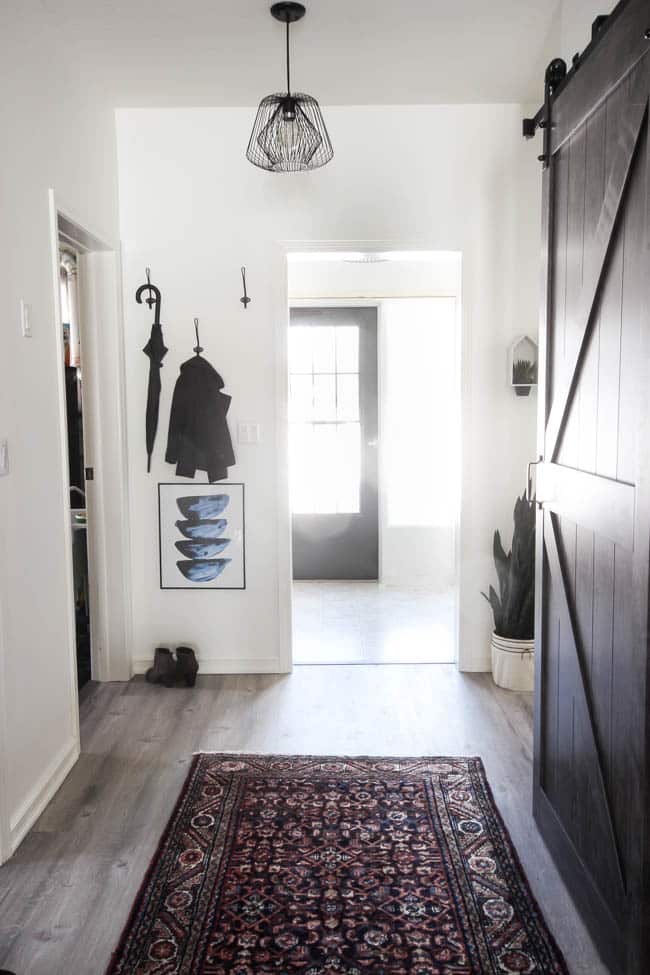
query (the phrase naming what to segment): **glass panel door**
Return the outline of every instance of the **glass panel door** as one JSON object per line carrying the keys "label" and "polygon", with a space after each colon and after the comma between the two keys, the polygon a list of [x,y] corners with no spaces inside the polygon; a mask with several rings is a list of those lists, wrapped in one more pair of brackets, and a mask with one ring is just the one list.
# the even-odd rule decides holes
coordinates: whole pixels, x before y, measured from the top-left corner
{"label": "glass panel door", "polygon": [[299,578],[377,578],[378,564],[377,460],[376,455],[377,419],[377,354],[376,309],[372,308],[324,309],[292,309],[289,339],[290,490],[294,532],[294,577]]}
{"label": "glass panel door", "polygon": [[320,325],[296,325],[291,328],[289,345],[290,389],[291,511],[300,514],[329,514],[360,513],[361,454],[361,428],[359,410],[359,327],[355,325],[332,326]]}

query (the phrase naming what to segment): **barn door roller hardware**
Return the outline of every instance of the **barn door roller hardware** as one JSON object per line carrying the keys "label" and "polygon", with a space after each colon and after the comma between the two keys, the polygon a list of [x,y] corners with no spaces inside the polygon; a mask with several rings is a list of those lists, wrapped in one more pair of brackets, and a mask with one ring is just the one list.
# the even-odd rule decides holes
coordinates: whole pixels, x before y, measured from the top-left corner
{"label": "barn door roller hardware", "polygon": [[[523,136],[528,139],[533,138],[538,127],[544,131],[543,152],[539,159],[545,168],[549,165],[550,157],[550,131],[552,127],[551,108],[553,99],[559,87],[564,81],[567,76],[567,66],[564,60],[557,58],[549,63],[545,75],[545,92],[544,103],[534,117],[523,119]],[[592,24],[591,41],[585,50],[581,53],[577,53],[572,57],[571,74],[577,71],[598,45],[607,30],[615,20],[618,13],[623,4],[617,6],[615,14],[597,16]],[[646,34],[646,39],[650,39],[650,29]]]}
{"label": "barn door roller hardware", "polygon": [[548,165],[550,156],[550,132],[552,124],[551,115],[552,97],[567,74],[567,66],[565,61],[559,57],[550,62],[545,72],[545,92],[544,103],[534,117],[523,119],[523,136],[528,139],[532,138],[538,128],[543,130],[544,134],[543,145],[543,152],[539,159],[543,164],[544,168]]}

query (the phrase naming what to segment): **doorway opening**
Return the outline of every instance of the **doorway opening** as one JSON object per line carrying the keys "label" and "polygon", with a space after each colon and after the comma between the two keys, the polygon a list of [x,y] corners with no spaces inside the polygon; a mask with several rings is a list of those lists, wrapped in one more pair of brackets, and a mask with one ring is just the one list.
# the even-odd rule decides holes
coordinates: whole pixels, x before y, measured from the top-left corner
{"label": "doorway opening", "polygon": [[78,286],[79,280],[79,254],[72,244],[59,235],[59,259],[62,355],[65,381],[65,400],[69,487],[70,528],[73,574],[77,685],[80,690],[92,677],[91,648],[90,572],[88,550],[88,526],[86,496],[86,471],[84,459],[84,403],[82,357],[82,332]]}
{"label": "doorway opening", "polygon": [[78,690],[91,680],[125,680],[131,676],[128,550],[129,527],[126,487],[126,439],[124,385],[124,361],[118,255],[115,245],[97,236],[59,206],[53,189],[49,192],[52,269],[54,341],[52,347],[58,369],[61,466],[61,524],[67,539],[64,569],[68,597],[69,697],[78,731]]}
{"label": "doorway opening", "polygon": [[450,663],[457,657],[457,553],[460,471],[460,254],[433,252],[330,252],[289,254],[289,439],[293,574],[293,660],[295,664],[367,664]]}

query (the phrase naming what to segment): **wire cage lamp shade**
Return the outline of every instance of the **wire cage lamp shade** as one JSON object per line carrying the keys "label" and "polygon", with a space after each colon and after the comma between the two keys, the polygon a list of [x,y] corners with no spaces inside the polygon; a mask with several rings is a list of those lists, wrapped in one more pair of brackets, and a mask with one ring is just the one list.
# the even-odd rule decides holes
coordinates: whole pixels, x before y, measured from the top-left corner
{"label": "wire cage lamp shade", "polygon": [[295,172],[315,169],[328,163],[334,155],[332,144],[317,100],[308,94],[291,91],[290,76],[290,24],[304,16],[305,10],[303,4],[285,2],[273,4],[271,14],[286,25],[287,92],[268,95],[260,103],[246,152],[247,159],[257,167],[273,172]]}
{"label": "wire cage lamp shade", "polygon": [[277,93],[265,97],[259,106],[246,154],[250,162],[259,167],[274,172],[293,172],[314,169],[324,165],[333,158],[333,149],[318,102],[312,96],[302,93]]}

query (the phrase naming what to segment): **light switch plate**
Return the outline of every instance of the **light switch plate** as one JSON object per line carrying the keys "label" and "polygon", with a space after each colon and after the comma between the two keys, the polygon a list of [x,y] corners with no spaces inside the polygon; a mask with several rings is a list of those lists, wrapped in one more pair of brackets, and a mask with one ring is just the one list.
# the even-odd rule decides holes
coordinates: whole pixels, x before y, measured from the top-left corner
{"label": "light switch plate", "polygon": [[5,476],[9,474],[9,458],[8,439],[0,439],[0,476]]}
{"label": "light switch plate", "polygon": [[31,307],[28,303],[21,299],[20,303],[20,307],[21,329],[23,337],[28,338],[32,338],[31,315]]}
{"label": "light switch plate", "polygon": [[238,432],[237,439],[240,444],[259,444],[261,440],[261,429],[259,423],[243,422],[238,423]]}

